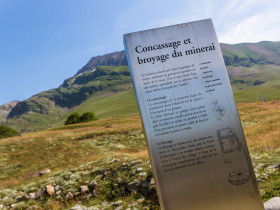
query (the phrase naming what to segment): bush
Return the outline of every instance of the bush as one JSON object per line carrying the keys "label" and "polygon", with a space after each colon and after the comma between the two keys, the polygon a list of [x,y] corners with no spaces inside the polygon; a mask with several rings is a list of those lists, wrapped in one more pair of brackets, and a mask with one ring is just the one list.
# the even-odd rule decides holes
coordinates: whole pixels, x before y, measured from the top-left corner
{"label": "bush", "polygon": [[67,119],[65,123],[65,125],[73,124],[78,123],[80,122],[80,118],[81,116],[77,113],[76,112],[67,117]]}
{"label": "bush", "polygon": [[86,112],[85,114],[84,112],[80,118],[80,122],[88,122],[96,120],[98,120],[95,116],[95,114],[91,112]]}
{"label": "bush", "polygon": [[83,122],[88,122],[96,120],[98,120],[98,118],[96,118],[95,113],[89,112],[83,113],[81,117],[78,113],[74,112],[76,113],[74,113],[69,116],[68,117],[65,123],[65,125],[73,124]]}
{"label": "bush", "polygon": [[4,138],[11,137],[19,135],[19,133],[13,129],[7,126],[1,125],[0,126],[0,138]]}

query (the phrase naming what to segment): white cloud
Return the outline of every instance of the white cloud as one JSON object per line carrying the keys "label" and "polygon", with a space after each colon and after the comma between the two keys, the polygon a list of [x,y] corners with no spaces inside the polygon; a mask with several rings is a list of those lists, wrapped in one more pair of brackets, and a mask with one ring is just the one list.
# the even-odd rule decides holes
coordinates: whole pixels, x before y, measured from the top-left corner
{"label": "white cloud", "polygon": [[280,18],[280,14],[277,12],[266,13],[258,14],[245,18],[241,20],[225,24],[225,31],[227,31],[223,33],[219,36],[219,41],[225,43],[232,43],[253,42],[257,42],[266,40],[271,41],[280,41],[280,24],[279,26]]}
{"label": "white cloud", "polygon": [[280,41],[279,28],[280,16],[278,10],[280,7],[280,0],[187,0],[175,0],[171,1],[163,0],[156,0],[152,1],[148,0],[143,0],[127,10],[121,12],[116,20],[115,25],[114,36],[119,36],[124,33],[177,24],[210,18],[212,18],[217,32],[218,37],[220,42],[228,43],[257,42],[265,40],[272,41]]}

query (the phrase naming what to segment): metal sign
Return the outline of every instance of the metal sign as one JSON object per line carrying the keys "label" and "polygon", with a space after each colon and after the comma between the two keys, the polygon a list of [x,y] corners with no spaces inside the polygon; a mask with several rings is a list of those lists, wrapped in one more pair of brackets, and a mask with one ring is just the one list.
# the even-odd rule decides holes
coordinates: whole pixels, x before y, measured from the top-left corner
{"label": "metal sign", "polygon": [[132,79],[146,135],[147,143],[157,185],[158,194],[160,199],[161,208],[165,210],[263,210],[262,200],[258,189],[244,134],[241,125],[226,69],[220,48],[211,19],[126,34],[124,36],[124,43]]}

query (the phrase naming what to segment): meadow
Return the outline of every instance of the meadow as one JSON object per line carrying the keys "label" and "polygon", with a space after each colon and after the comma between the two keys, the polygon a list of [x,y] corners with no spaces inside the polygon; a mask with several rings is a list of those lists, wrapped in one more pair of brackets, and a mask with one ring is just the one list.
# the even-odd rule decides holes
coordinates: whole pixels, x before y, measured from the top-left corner
{"label": "meadow", "polygon": [[[69,209],[79,200],[75,200],[65,203],[64,197],[71,191],[74,195],[81,185],[89,182],[93,179],[98,179],[99,187],[96,192],[98,196],[87,197],[78,201],[87,206],[95,206],[100,209],[114,209],[112,202],[122,201],[123,207],[128,207],[134,203],[138,209],[159,209],[156,197],[155,186],[152,182],[151,170],[146,143],[141,123],[140,117],[136,115],[130,117],[108,118],[90,122],[52,128],[37,132],[24,134],[20,136],[0,140],[0,205],[5,197],[14,195],[20,192],[24,195],[37,191],[49,183],[56,183],[64,187],[63,195],[57,195],[38,200],[24,200],[16,209],[24,208],[29,206],[38,205],[45,209]],[[268,102],[243,103],[237,104],[241,122],[243,127],[263,201],[275,196],[280,196],[279,165],[274,165],[280,162],[280,109],[280,99]],[[136,170],[141,166],[146,173],[149,189],[149,193],[142,189],[136,193],[122,193],[122,183],[128,185],[134,181],[144,179]],[[50,174],[39,177],[39,172],[45,169],[51,169]],[[100,168],[105,168],[105,172],[100,175]],[[140,202],[141,197],[146,200]],[[59,181],[59,177],[65,178]],[[122,182],[117,181],[121,178]],[[10,201],[7,205],[14,202]]]}

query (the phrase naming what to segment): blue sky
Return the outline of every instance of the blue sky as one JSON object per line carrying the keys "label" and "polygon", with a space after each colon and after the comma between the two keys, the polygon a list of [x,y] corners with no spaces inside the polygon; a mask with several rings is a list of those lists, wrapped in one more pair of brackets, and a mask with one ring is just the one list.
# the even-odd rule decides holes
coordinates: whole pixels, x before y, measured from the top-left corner
{"label": "blue sky", "polygon": [[24,100],[42,91],[58,87],[67,78],[71,77],[88,62],[90,58],[95,56],[123,50],[123,34],[143,30],[209,18],[213,19],[219,41],[223,43],[234,43],[268,41],[280,41],[280,0],[274,0],[163,0],[144,0],[140,1],[128,0],[105,0],[101,1],[95,0],[26,0],[22,1],[16,0],[0,0],[0,105],[16,100]]}

